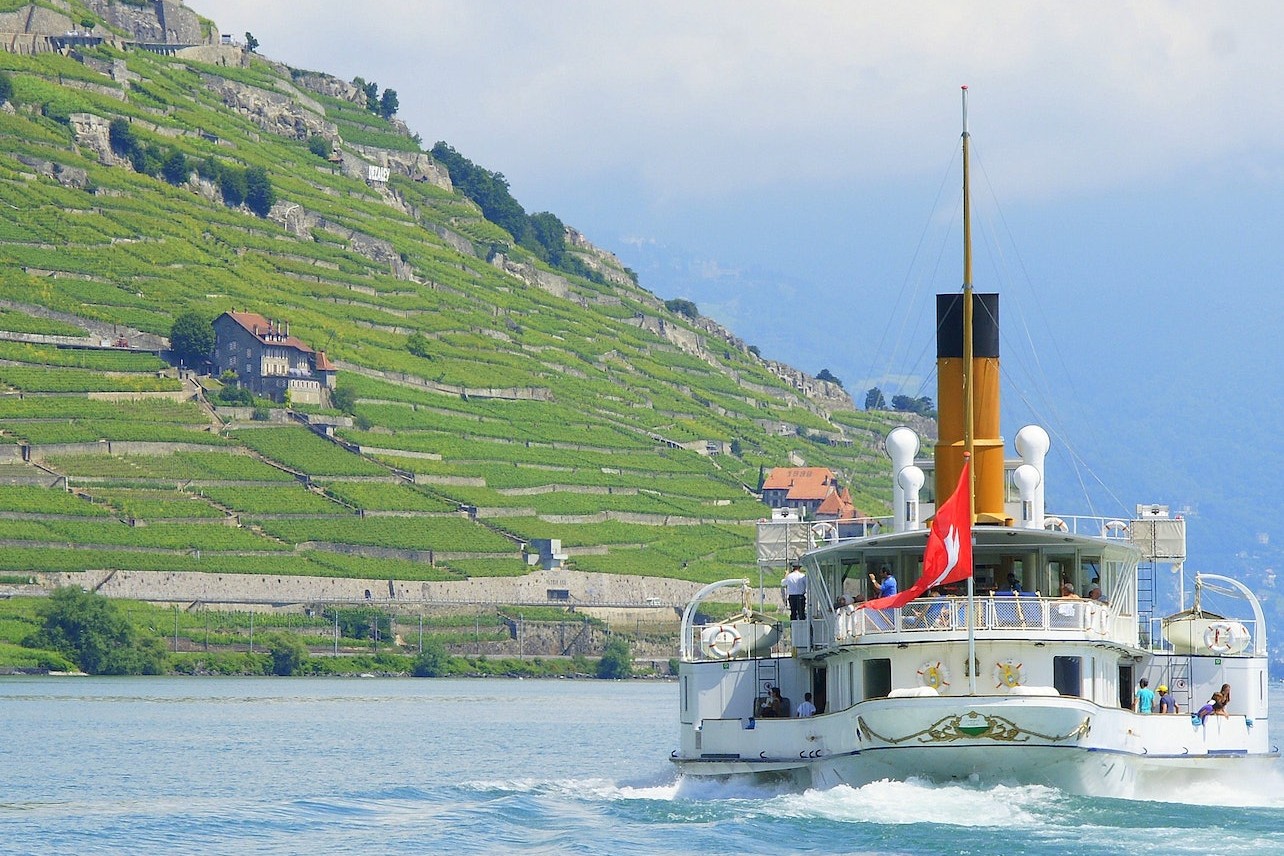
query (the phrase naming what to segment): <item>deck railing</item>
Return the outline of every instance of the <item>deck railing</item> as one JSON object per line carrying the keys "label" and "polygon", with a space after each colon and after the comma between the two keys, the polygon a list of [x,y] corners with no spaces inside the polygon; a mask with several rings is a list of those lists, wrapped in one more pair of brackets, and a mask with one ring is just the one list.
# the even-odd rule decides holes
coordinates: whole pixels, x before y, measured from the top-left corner
{"label": "deck railing", "polygon": [[[1066,631],[1101,636],[1108,636],[1115,626],[1116,613],[1110,606],[1088,600],[996,595],[975,599],[973,623],[976,630]],[[837,613],[833,638],[840,644],[873,635],[914,631],[933,633],[949,633],[967,629],[967,599],[960,597],[942,597],[917,600],[899,608],[883,610],[846,607]],[[824,638],[817,634],[816,642]]]}

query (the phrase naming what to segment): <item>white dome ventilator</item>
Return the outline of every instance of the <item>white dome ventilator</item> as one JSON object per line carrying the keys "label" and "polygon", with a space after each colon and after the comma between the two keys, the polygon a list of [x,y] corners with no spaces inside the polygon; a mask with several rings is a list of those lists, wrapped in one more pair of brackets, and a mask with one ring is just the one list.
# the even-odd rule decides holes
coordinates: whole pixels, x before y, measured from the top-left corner
{"label": "white dome ventilator", "polygon": [[[885,447],[892,463],[893,501],[894,514],[893,531],[898,532],[909,531],[906,522],[910,510],[907,506],[906,487],[902,482],[900,476],[902,471],[914,465],[914,460],[920,448],[920,441],[916,432],[904,425],[890,431],[885,441]],[[914,500],[914,528],[917,528],[917,491]],[[923,486],[920,480],[918,488]]]}

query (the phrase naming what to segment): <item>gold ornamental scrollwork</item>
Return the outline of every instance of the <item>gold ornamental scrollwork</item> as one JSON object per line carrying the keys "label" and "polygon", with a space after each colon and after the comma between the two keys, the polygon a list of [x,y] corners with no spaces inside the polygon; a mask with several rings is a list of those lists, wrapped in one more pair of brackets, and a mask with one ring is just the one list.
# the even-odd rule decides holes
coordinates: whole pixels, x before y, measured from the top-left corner
{"label": "gold ornamental scrollwork", "polygon": [[1050,735],[1024,728],[1004,717],[980,714],[974,711],[970,711],[965,714],[957,714],[945,717],[918,731],[901,737],[890,737],[872,730],[861,716],[857,719],[859,731],[887,744],[896,745],[915,740],[920,743],[949,743],[961,740],[989,740],[1008,743],[1026,743],[1032,738],[1055,743],[1085,737],[1091,730],[1091,717],[1087,717],[1076,727],[1063,735]]}

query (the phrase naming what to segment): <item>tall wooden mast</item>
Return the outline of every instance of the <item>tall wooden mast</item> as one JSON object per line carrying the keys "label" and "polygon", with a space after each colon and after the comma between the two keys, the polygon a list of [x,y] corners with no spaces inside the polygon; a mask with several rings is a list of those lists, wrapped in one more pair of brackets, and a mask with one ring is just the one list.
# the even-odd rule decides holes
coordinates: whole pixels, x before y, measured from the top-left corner
{"label": "tall wooden mast", "polygon": [[[973,331],[974,319],[972,272],[972,252],[970,202],[970,136],[967,123],[967,85],[961,87],[962,107],[962,168],[963,190],[963,376],[964,418],[964,460],[973,459],[975,449],[974,424],[975,408],[973,367],[974,351]],[[970,467],[968,489],[971,500],[972,522],[976,522],[976,467]]]}
{"label": "tall wooden mast", "polygon": [[974,522],[982,524],[1007,524],[1004,489],[1004,444],[999,432],[999,375],[998,294],[973,292],[970,186],[970,137],[967,126],[967,87],[963,86],[963,285],[962,292],[937,295],[939,436],[935,454],[936,464],[935,481],[937,502],[942,502],[956,486],[965,456],[970,459],[969,480]]}

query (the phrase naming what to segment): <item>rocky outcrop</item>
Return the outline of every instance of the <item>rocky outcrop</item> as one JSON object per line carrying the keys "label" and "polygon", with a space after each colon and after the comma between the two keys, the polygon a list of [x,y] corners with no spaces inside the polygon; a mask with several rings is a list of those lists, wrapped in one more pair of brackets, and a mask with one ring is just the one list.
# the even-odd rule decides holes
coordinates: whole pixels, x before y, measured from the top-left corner
{"label": "rocky outcrop", "polygon": [[566,243],[588,268],[599,274],[609,283],[627,287],[636,285],[617,256],[592,244],[577,230],[567,227],[566,232]]}
{"label": "rocky outcrop", "polygon": [[670,342],[686,353],[703,358],[707,356],[702,337],[696,333],[681,325],[673,323],[662,317],[643,314],[638,314],[632,319],[626,322],[652,333]]}
{"label": "rocky outcrop", "polygon": [[365,107],[365,92],[353,83],[341,80],[330,75],[316,72],[302,72],[292,70],[292,77],[297,85],[313,92],[353,103]]}
{"label": "rocky outcrop", "polygon": [[389,242],[354,230],[345,226],[330,221],[304,208],[299,204],[286,201],[278,201],[268,213],[268,219],[281,225],[292,233],[301,237],[309,237],[315,228],[340,236],[348,242],[348,249],[385,266],[399,279],[410,280],[414,278],[414,268],[401,259],[400,255]]}
{"label": "rocky outcrop", "polygon": [[211,29],[208,34],[203,32],[198,15],[183,5],[181,0],[154,0],[144,5],[135,5],[114,0],[86,0],[88,7],[112,26],[127,31],[137,42],[193,45],[215,43],[220,39],[217,30]]}
{"label": "rocky outcrop", "polygon": [[103,117],[87,113],[74,113],[68,118],[78,146],[89,149],[95,153],[101,163],[113,166],[125,166],[129,164],[128,160],[112,151],[109,136],[110,121]]}
{"label": "rocky outcrop", "polygon": [[316,102],[303,96],[297,92],[289,93],[275,92],[247,85],[211,74],[206,74],[202,76],[208,88],[222,99],[223,103],[270,133],[297,140],[305,140],[312,136],[324,137],[333,143],[340,140],[336,126],[325,119],[323,108]]}
{"label": "rocky outcrop", "polygon": [[[448,171],[427,153],[399,151],[349,144],[348,147],[359,154],[366,163],[388,168],[393,175],[401,175],[416,181],[428,183],[446,190],[453,190]],[[367,176],[363,170],[358,177],[364,181]],[[345,157],[345,171],[348,167],[348,162]]]}
{"label": "rocky outcrop", "polygon": [[37,174],[52,178],[65,187],[72,187],[78,189],[84,189],[88,184],[88,175],[86,170],[82,168],[65,166],[59,163],[21,154],[16,157],[20,162],[32,168]]}
{"label": "rocky outcrop", "polygon": [[828,409],[855,409],[850,395],[840,386],[834,383],[818,379],[788,365],[773,361],[765,361],[768,370],[808,399]]}
{"label": "rocky outcrop", "polygon": [[564,277],[538,268],[532,264],[516,261],[501,253],[496,253],[491,259],[491,264],[508,274],[513,276],[529,285],[539,288],[556,297],[568,299],[573,297],[569,281]]}

